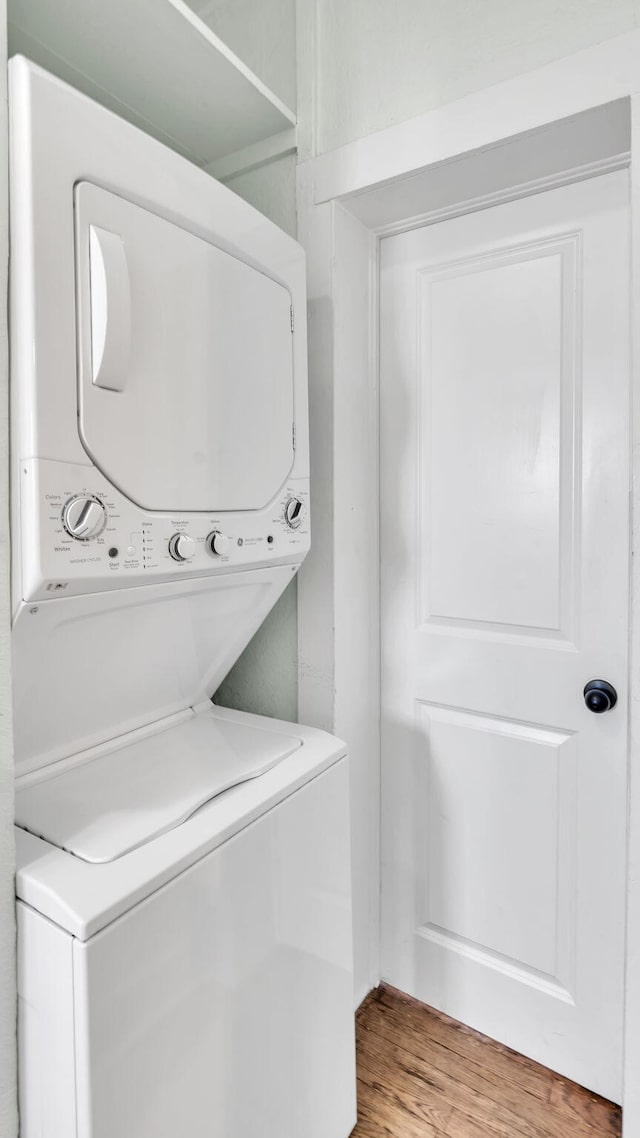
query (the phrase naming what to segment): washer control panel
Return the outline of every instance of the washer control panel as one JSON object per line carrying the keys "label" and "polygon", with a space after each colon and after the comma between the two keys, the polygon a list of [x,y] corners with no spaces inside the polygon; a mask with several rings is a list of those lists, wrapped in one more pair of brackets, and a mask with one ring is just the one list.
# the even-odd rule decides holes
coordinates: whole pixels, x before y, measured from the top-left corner
{"label": "washer control panel", "polygon": [[283,487],[280,496],[261,511],[214,514],[151,514],[137,507],[110,485],[95,467],[32,459],[20,463],[21,494],[22,596],[27,601],[170,580],[180,575],[199,576],[278,563],[300,563],[309,547],[308,502],[308,479],[293,479]]}

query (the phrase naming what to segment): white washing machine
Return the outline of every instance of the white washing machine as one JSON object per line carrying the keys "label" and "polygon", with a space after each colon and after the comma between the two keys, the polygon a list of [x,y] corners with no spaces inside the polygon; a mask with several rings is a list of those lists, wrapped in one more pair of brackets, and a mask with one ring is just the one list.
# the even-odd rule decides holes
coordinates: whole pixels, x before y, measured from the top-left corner
{"label": "white washing machine", "polygon": [[209,698],[299,567],[309,547],[304,256],[298,245],[250,207],[179,156],[19,57],[10,64],[12,489],[20,1070],[21,1138],[346,1138],[355,1122],[355,1098],[347,761],[343,744],[323,732],[214,707]]}

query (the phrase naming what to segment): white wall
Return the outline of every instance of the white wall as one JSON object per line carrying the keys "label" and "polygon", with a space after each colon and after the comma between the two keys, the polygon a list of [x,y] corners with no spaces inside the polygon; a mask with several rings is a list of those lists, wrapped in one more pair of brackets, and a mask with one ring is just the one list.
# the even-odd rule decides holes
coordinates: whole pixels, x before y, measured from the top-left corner
{"label": "white wall", "polygon": [[[640,6],[636,0],[391,0],[298,0],[300,58],[306,60],[298,75],[299,105],[307,123],[305,153],[321,153],[373,132],[636,27],[640,22]],[[313,119],[313,139],[307,136]]]}
{"label": "white wall", "polygon": [[297,228],[295,179],[296,175],[296,159],[295,154],[266,163],[255,169],[227,180],[224,184],[268,217],[288,233],[295,237]]}
{"label": "white wall", "polygon": [[7,149],[6,44],[6,0],[0,0],[0,220],[0,296],[4,297],[0,327],[0,467],[0,1138],[14,1138],[17,1132],[15,1023],[16,1019],[15,968],[14,874],[15,860],[13,834],[13,758],[11,720],[10,627],[8,511],[8,351],[6,317],[8,250]]}
{"label": "white wall", "polygon": [[[297,669],[297,585],[294,579],[216,693],[215,700],[219,704],[287,720],[298,720]],[[291,235],[296,236],[295,155],[273,161],[227,181],[227,186],[253,205]]]}
{"label": "white wall", "polygon": [[[288,720],[296,720],[298,716],[297,673],[297,584],[293,581],[216,693],[215,700],[222,705]],[[293,109],[296,101],[295,0],[208,0],[190,0],[191,6],[264,82]],[[295,155],[270,162],[226,181],[227,186],[259,210],[292,236],[296,236]]]}
{"label": "white wall", "polygon": [[187,0],[189,5],[262,81],[292,109],[296,107],[295,0]]}

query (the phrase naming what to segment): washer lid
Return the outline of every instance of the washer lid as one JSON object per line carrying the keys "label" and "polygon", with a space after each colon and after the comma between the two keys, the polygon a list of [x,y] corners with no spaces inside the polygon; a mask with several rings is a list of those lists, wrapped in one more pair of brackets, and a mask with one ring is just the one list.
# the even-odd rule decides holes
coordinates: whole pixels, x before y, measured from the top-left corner
{"label": "washer lid", "polygon": [[292,466],[294,454],[293,343],[292,300],[287,288],[264,272],[153,212],[84,181],[75,188],[79,377],[79,431],[84,449],[110,482],[141,508],[162,512],[258,510],[263,508],[278,494]]}
{"label": "washer lid", "polygon": [[300,737],[263,731],[215,717],[212,709],[207,709],[172,727],[64,770],[58,774],[16,790],[16,823],[20,827],[89,863],[110,862],[181,824],[199,808],[225,790],[263,774],[303,745]]}

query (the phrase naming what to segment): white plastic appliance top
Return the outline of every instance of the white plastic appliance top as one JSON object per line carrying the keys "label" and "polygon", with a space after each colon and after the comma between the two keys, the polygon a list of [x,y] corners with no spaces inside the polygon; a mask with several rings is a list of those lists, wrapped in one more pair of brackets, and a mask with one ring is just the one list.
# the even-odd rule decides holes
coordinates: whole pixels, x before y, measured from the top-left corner
{"label": "white plastic appliance top", "polygon": [[16,819],[17,825],[88,862],[110,862],[185,821],[204,804],[228,788],[261,775],[302,745],[299,737],[277,733],[268,734],[252,727],[216,719],[211,711],[203,711],[174,726],[91,759],[16,791]]}
{"label": "white plastic appliance top", "polygon": [[[320,730],[208,705],[196,709],[198,714],[206,713],[219,725],[254,728],[265,752],[272,746],[271,737],[287,738],[292,744],[302,744],[265,773],[216,796],[182,823],[110,862],[90,863],[20,828],[15,828],[17,863],[16,890],[19,900],[84,942],[245,828],[345,756],[345,743]],[[45,781],[33,773],[18,780],[18,793],[30,785],[51,786],[49,772],[43,772]],[[324,825],[329,837],[333,826],[341,826],[343,820],[326,817]],[[180,749],[174,756],[178,765],[185,756]]]}

